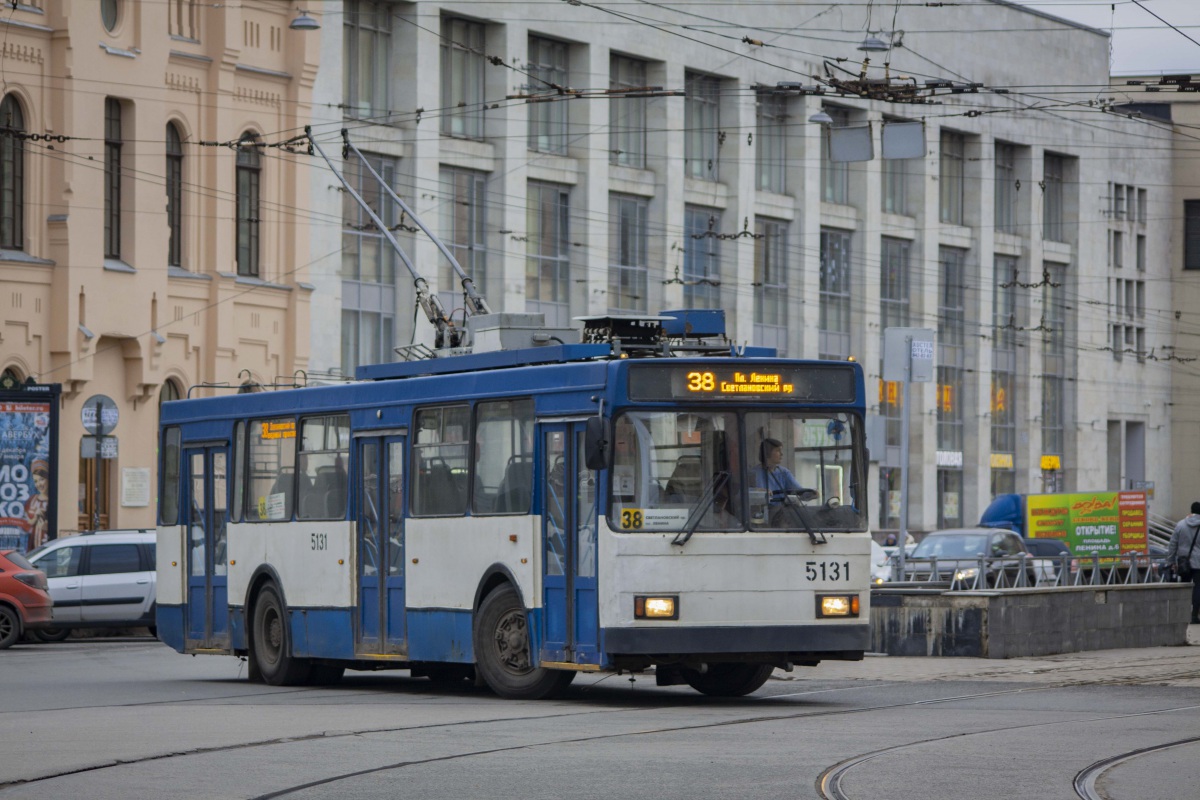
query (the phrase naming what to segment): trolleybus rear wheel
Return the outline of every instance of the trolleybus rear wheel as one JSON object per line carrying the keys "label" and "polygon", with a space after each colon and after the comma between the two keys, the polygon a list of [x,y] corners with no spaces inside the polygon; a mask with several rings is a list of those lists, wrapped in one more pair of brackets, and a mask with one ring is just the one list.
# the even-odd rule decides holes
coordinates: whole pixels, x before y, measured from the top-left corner
{"label": "trolleybus rear wheel", "polygon": [[764,685],[774,670],[771,665],[742,664],[711,664],[704,673],[689,669],[683,671],[684,680],[694,689],[709,696],[722,697],[736,697],[750,694]]}
{"label": "trolleybus rear wheel", "polygon": [[266,585],[261,590],[255,603],[252,647],[255,660],[262,678],[267,684],[279,686],[304,684],[311,674],[311,665],[307,660],[294,658],[290,655],[291,647],[287,616],[277,590],[273,585]]}
{"label": "trolleybus rear wheel", "polygon": [[564,690],[574,678],[574,672],[544,669],[532,667],[530,641],[526,612],[516,591],[509,584],[493,590],[483,601],[477,614],[474,630],[474,646],[477,669],[486,683],[498,696],[516,699],[540,699],[552,696]]}

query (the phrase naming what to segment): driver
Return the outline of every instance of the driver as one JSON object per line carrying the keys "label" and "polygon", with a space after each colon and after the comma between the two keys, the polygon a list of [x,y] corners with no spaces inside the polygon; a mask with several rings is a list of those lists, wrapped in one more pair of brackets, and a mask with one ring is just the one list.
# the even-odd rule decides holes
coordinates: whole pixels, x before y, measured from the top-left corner
{"label": "driver", "polygon": [[783,445],[779,440],[772,438],[765,438],[760,445],[760,463],[753,469],[752,478],[755,488],[768,490],[770,506],[775,507],[782,504],[787,493],[809,493],[814,491],[802,487],[791,472],[782,465],[783,455]]}

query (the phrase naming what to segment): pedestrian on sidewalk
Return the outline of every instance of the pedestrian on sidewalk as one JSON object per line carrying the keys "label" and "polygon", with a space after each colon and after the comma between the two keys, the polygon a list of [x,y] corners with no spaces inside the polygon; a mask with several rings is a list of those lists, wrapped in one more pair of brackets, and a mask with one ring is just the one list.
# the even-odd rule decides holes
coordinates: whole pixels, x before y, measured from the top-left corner
{"label": "pedestrian on sidewalk", "polygon": [[1197,539],[1200,539],[1200,501],[1191,503],[1191,513],[1177,524],[1169,542],[1165,559],[1167,565],[1176,565],[1179,560],[1185,561],[1190,568],[1190,576],[1180,575],[1182,579],[1191,581],[1193,585],[1191,604],[1191,624],[1200,624],[1200,547],[1197,547]]}

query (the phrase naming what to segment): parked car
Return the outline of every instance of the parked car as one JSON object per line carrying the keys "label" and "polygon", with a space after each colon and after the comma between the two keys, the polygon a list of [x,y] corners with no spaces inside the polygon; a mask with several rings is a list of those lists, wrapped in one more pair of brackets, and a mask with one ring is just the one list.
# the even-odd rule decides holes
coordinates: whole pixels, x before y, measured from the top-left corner
{"label": "parked car", "polygon": [[1024,544],[1033,557],[1033,569],[1039,585],[1052,584],[1057,583],[1059,573],[1064,566],[1070,566],[1071,552],[1067,544],[1060,539],[1046,538],[1034,539],[1024,539]]}
{"label": "parked car", "polygon": [[28,553],[29,561],[44,572],[54,601],[53,617],[48,626],[35,632],[35,637],[43,641],[62,641],[76,628],[114,628],[149,627],[154,633],[156,588],[155,555],[156,533],[151,529],[129,529],[86,533],[54,540]]}
{"label": "parked car", "polygon": [[[938,579],[952,582],[960,588],[1010,587],[1020,585],[1022,562],[1026,568],[1024,581],[1027,586],[1036,586],[1037,578],[1029,553],[1022,538],[1014,532],[1000,529],[970,528],[935,531],[925,536],[905,563],[905,579],[909,581],[930,581],[934,579],[935,558]],[[984,574],[979,575],[982,558]]]}
{"label": "parked car", "polygon": [[44,574],[19,553],[12,550],[0,551],[0,649],[8,648],[20,639],[23,633],[49,623],[52,612],[52,600],[47,590],[47,580]]}

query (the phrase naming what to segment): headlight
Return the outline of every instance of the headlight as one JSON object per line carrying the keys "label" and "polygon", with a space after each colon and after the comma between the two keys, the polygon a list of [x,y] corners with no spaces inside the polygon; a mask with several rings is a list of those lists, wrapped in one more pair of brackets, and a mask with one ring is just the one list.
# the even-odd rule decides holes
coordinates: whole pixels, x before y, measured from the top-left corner
{"label": "headlight", "polygon": [[954,579],[957,581],[967,581],[974,580],[979,573],[978,568],[968,568],[957,570],[954,574]]}
{"label": "headlight", "polygon": [[860,608],[860,603],[858,595],[817,595],[816,599],[817,603],[816,614],[818,618],[837,617],[858,617]]}
{"label": "headlight", "polygon": [[634,615],[636,619],[678,619],[678,613],[679,605],[677,596],[634,596]]}

